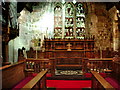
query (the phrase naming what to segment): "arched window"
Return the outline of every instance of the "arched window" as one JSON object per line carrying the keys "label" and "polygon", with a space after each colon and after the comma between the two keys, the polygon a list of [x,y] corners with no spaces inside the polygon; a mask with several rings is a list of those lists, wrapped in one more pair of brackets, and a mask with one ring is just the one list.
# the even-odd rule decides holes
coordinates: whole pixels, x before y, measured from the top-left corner
{"label": "arched window", "polygon": [[85,32],[85,15],[83,7],[84,6],[80,3],[76,3],[76,38],[84,38]]}
{"label": "arched window", "polygon": [[62,38],[62,14],[63,16],[62,11],[62,4],[61,3],[57,3],[55,6],[54,11],[54,37],[57,38]]}
{"label": "arched window", "polygon": [[64,4],[63,4],[59,2],[60,3],[55,4],[54,13],[54,35],[55,33],[54,37],[57,38],[79,38],[84,39],[85,33],[85,15],[84,11],[83,6],[80,2],[75,3],[75,4],[71,2],[67,2]]}
{"label": "arched window", "polygon": [[75,9],[73,8],[75,8],[73,4],[74,3],[68,2],[70,3],[66,3],[65,6],[65,32],[64,37],[67,38],[74,38],[75,34],[74,33],[75,29],[74,31],[75,24],[75,20],[74,17],[75,13]]}

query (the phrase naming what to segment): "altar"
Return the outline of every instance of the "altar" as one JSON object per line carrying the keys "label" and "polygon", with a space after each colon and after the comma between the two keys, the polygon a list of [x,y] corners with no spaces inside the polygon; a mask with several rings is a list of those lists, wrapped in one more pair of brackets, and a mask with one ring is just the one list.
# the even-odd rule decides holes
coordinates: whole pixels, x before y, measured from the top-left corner
{"label": "altar", "polygon": [[49,40],[51,39],[46,39],[45,42],[45,49],[46,57],[50,58],[53,57],[55,58],[56,63],[56,67],[82,67],[83,63],[82,62],[84,58],[94,58],[94,40],[90,39],[92,40],[88,40],[74,39],[57,39]]}

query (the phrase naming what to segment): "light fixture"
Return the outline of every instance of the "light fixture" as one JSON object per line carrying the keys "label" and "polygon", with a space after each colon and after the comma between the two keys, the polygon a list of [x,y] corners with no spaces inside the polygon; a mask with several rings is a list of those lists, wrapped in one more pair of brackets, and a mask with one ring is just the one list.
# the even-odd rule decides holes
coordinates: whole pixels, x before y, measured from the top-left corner
{"label": "light fixture", "polygon": [[62,0],[63,5],[65,2],[65,0]]}
{"label": "light fixture", "polygon": [[120,13],[118,9],[117,12],[117,16],[120,17]]}
{"label": "light fixture", "polygon": [[73,0],[74,5],[76,2],[76,0]]}
{"label": "light fixture", "polygon": [[117,10],[117,13],[119,13],[119,10]]}

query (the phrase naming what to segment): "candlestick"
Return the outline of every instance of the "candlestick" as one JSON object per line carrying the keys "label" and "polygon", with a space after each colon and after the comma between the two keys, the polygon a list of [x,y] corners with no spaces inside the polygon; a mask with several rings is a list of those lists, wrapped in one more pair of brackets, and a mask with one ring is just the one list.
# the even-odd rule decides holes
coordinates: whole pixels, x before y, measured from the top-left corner
{"label": "candlestick", "polygon": [[37,58],[37,46],[36,48],[36,60]]}
{"label": "candlestick", "polygon": [[100,46],[100,57],[102,60],[102,48]]}

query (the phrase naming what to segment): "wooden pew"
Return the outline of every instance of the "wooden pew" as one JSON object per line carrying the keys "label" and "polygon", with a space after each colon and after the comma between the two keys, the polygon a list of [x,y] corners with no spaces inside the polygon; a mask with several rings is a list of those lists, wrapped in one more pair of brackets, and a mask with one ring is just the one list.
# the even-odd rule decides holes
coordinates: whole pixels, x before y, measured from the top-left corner
{"label": "wooden pew", "polygon": [[2,73],[2,88],[13,88],[14,84],[15,85],[25,78],[24,67],[25,69],[25,61],[21,61],[23,62],[19,62],[15,64],[9,65],[4,66],[0,68],[0,73]]}
{"label": "wooden pew", "polygon": [[[26,61],[22,61],[11,65],[7,65],[0,68],[0,74],[2,78],[0,78],[1,79],[2,79],[0,83],[1,86],[2,84],[2,89],[14,89],[12,90],[16,89],[15,90],[19,88],[21,88],[28,82],[32,79],[33,79],[34,81],[33,77],[34,78],[34,76],[31,75],[31,76],[26,77],[25,67]],[[36,79],[35,79],[36,82],[37,80],[38,79],[39,80],[41,84],[40,86],[41,88],[45,88],[46,86],[46,84],[45,83],[47,70],[45,71],[41,71],[40,73],[38,72],[40,74],[37,74],[37,77],[40,77],[38,78],[37,79],[36,76],[35,77]]]}
{"label": "wooden pew", "polygon": [[115,88],[113,88],[113,86],[109,83],[98,73],[94,71],[91,71],[93,77],[92,78],[92,89],[95,90],[105,90],[103,89],[108,90],[115,90]]}
{"label": "wooden pew", "polygon": [[114,88],[119,89],[120,87],[120,76],[119,78],[120,74],[120,62],[118,60],[117,62],[113,62],[112,65],[112,72],[109,76],[109,77],[106,78],[107,81],[113,85],[113,87],[116,87]]}
{"label": "wooden pew", "polygon": [[46,84],[46,75],[48,71],[49,70],[44,70],[46,71],[42,71],[37,74],[37,76],[36,76],[24,86],[21,90],[26,90],[24,89],[31,90],[33,88],[38,88],[44,90],[46,90],[47,89]]}

